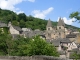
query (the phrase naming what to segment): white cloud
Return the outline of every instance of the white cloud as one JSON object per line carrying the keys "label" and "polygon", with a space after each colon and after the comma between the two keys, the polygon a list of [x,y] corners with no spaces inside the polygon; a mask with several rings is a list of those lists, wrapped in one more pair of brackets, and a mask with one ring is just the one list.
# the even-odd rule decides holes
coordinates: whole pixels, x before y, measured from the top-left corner
{"label": "white cloud", "polygon": [[[72,25],[73,23],[73,21],[77,20],[75,18],[69,19],[68,19],[65,17],[61,18],[63,19],[65,24]],[[59,21],[59,16],[58,19],[57,21]]]}
{"label": "white cloud", "polygon": [[35,0],[27,0],[31,2],[35,2]]}
{"label": "white cloud", "polygon": [[55,8],[51,7],[46,10],[40,11],[41,10],[36,10],[32,11],[33,16],[39,18],[44,19],[46,16],[48,14]]}
{"label": "white cloud", "polygon": [[[30,1],[31,3],[31,0],[0,0],[0,7],[1,9],[5,9],[12,10],[12,11],[17,12],[22,11],[20,9],[15,7],[15,5],[16,5],[24,1]],[[36,0],[34,0],[34,1],[35,1]]]}

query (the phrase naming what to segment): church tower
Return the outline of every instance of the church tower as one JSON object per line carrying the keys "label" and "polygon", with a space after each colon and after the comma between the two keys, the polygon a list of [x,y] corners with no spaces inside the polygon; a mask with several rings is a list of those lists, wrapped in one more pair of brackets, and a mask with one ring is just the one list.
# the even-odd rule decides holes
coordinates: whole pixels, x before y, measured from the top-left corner
{"label": "church tower", "polygon": [[51,39],[52,37],[52,35],[53,27],[51,22],[49,18],[47,25],[46,26],[46,35],[45,33],[46,39]]}
{"label": "church tower", "polygon": [[63,20],[64,19],[59,18],[58,25],[57,23],[57,27],[58,31],[60,29],[65,29],[65,24]]}
{"label": "church tower", "polygon": [[46,28],[47,31],[52,30],[53,30],[52,24],[50,20],[49,18]]}
{"label": "church tower", "polygon": [[65,38],[65,24],[62,18],[59,18],[58,24],[57,25],[57,29],[59,38]]}

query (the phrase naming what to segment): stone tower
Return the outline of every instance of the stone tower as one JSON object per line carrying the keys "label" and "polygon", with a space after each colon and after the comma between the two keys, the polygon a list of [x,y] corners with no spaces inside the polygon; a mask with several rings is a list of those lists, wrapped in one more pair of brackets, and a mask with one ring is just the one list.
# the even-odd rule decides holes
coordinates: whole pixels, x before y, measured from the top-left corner
{"label": "stone tower", "polygon": [[45,34],[46,38],[47,39],[51,39],[52,37],[52,33],[51,32],[53,31],[53,27],[51,22],[49,18],[46,28],[46,36]]}
{"label": "stone tower", "polygon": [[57,23],[57,27],[58,31],[60,29],[65,29],[65,24],[63,20],[64,19],[59,18],[58,25]]}
{"label": "stone tower", "polygon": [[59,37],[60,38],[65,38],[65,24],[62,18],[61,19],[60,17],[57,25],[57,29]]}
{"label": "stone tower", "polygon": [[47,31],[52,30],[53,30],[52,24],[50,20],[49,18],[46,28]]}

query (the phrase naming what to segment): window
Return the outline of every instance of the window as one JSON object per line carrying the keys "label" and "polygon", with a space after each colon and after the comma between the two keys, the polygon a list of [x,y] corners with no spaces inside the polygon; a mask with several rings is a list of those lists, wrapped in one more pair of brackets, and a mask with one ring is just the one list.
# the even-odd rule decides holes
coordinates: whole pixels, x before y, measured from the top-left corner
{"label": "window", "polygon": [[50,28],[47,29],[50,30]]}
{"label": "window", "polygon": [[58,28],[61,29],[61,27]]}

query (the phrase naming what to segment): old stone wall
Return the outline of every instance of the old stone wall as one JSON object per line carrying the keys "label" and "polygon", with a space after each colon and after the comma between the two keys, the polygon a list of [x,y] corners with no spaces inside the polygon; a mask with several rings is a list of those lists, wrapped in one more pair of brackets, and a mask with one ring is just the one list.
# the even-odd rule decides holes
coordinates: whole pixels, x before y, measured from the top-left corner
{"label": "old stone wall", "polygon": [[48,56],[45,56],[41,55],[43,56],[0,56],[0,60],[64,60],[66,59],[62,59],[57,57]]}

